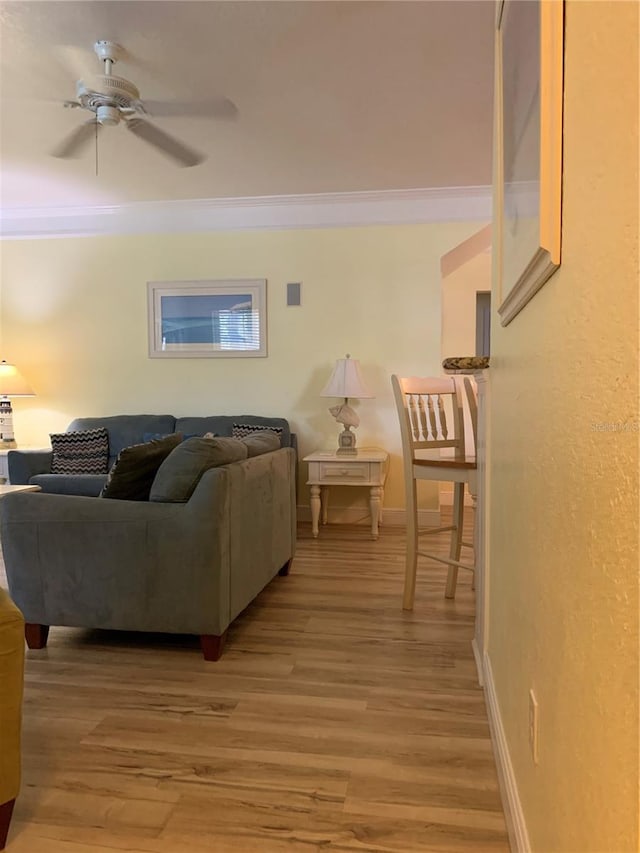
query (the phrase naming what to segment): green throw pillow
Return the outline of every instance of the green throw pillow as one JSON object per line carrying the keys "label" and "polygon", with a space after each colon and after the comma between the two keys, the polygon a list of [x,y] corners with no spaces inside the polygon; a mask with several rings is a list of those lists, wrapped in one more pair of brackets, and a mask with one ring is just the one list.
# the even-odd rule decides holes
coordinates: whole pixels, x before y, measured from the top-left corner
{"label": "green throw pillow", "polygon": [[219,437],[209,439],[196,437],[184,441],[173,450],[160,466],[152,486],[149,499],[158,502],[187,502],[191,496],[204,472],[209,469],[245,459],[248,455],[248,449],[242,441],[233,438]]}
{"label": "green throw pillow", "polygon": [[145,501],[149,500],[149,493],[158,469],[176,446],[180,444],[182,436],[179,432],[162,438],[123,448],[117,457],[115,462],[110,471],[106,483],[99,497],[117,499]]}
{"label": "green throw pillow", "polygon": [[275,432],[269,431],[255,432],[242,438],[241,441],[247,446],[248,452],[248,456],[252,457],[280,449],[281,445],[280,438]]}

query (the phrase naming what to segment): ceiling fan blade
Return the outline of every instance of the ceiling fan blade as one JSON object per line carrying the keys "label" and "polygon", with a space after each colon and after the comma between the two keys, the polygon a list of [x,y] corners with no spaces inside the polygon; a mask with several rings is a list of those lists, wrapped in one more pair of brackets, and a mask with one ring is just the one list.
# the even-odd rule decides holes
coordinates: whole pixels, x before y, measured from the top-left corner
{"label": "ceiling fan blade", "polygon": [[142,100],[142,109],[151,116],[165,117],[182,116],[189,116],[207,118],[234,118],[238,112],[236,105],[229,99],[222,96],[200,101],[166,101]]}
{"label": "ceiling fan blade", "polygon": [[64,159],[71,158],[79,156],[82,150],[95,136],[100,130],[102,126],[93,119],[82,124],[76,128],[51,152],[52,156]]}
{"label": "ceiling fan blade", "polygon": [[194,166],[204,161],[205,156],[187,146],[145,119],[134,118],[126,121],[127,128],[137,136],[157,148],[168,156],[176,160],[181,166],[186,167]]}

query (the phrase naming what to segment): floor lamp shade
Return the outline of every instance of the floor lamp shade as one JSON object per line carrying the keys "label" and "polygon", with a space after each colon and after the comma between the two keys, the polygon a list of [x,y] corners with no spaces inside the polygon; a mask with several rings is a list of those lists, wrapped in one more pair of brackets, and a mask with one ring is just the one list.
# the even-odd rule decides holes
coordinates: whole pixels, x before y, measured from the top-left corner
{"label": "floor lamp shade", "polygon": [[10,364],[3,360],[0,364],[0,441],[11,444],[15,442],[13,427],[12,409],[9,397],[26,396],[34,396],[34,392],[15,365]]}

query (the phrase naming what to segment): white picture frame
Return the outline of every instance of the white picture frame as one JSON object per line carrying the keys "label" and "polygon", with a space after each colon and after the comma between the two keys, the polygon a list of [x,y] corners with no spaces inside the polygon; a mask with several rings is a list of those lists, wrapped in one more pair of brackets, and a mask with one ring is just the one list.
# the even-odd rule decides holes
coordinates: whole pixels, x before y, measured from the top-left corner
{"label": "white picture frame", "polygon": [[495,192],[497,236],[498,311],[503,327],[509,324],[560,266],[561,258],[563,55],[564,0],[498,0],[496,20],[496,115],[494,160],[496,176]]}
{"label": "white picture frame", "polygon": [[232,279],[225,280],[177,281],[147,282],[149,358],[208,358],[267,357],[266,279]]}

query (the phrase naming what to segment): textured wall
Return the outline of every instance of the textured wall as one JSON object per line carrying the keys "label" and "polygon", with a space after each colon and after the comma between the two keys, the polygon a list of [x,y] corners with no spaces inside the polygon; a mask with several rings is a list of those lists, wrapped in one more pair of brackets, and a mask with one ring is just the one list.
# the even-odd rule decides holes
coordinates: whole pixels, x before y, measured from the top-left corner
{"label": "textured wall", "polygon": [[[177,414],[254,413],[287,417],[299,435],[301,454],[323,446],[337,446],[338,426],[326,409],[337,401],[318,397],[336,361],[348,352],[357,359],[377,399],[355,402],[362,421],[357,433],[359,444],[380,444],[395,454],[384,499],[386,507],[404,507],[399,430],[391,393],[390,374],[440,371],[440,257],[478,229],[478,223],[432,225],[72,239],[5,242],[2,248],[2,324],[5,359],[16,362],[39,396],[15,402],[15,429],[19,442],[49,446],[48,433],[64,428],[74,416],[131,412],[168,412]],[[259,359],[149,359],[147,353],[146,281],[263,277],[268,280],[268,358]],[[346,489],[332,496],[332,506],[366,503],[363,490]],[[302,281],[302,306],[286,307],[287,281]],[[435,484],[424,484],[423,506],[438,507]]]}
{"label": "textured wall", "polygon": [[[563,248],[562,267],[508,327],[494,323],[492,351],[491,617],[489,651],[500,708],[533,850],[548,853],[619,853],[638,850],[638,252],[638,4],[570,1],[566,5]],[[540,707],[540,760],[534,766],[528,745],[528,690],[534,687]]]}

